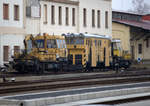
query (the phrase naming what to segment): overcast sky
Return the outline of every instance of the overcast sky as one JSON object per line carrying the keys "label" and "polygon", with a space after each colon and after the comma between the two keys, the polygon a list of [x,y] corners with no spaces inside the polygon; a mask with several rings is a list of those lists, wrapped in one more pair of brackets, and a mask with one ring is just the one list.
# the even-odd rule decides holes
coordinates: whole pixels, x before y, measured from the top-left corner
{"label": "overcast sky", "polygon": [[[126,10],[132,9],[132,0],[112,0],[112,8],[115,10],[119,10],[128,11]],[[143,0],[147,3],[150,4],[150,0]]]}

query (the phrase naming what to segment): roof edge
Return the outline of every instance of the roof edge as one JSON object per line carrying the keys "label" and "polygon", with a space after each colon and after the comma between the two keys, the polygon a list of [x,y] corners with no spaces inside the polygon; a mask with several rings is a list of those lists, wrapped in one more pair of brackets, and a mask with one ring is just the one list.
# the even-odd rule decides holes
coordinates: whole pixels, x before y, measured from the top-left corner
{"label": "roof edge", "polygon": [[74,5],[78,5],[80,3],[78,1],[74,1],[66,0],[39,0],[41,1],[45,1],[52,2],[61,3]]}

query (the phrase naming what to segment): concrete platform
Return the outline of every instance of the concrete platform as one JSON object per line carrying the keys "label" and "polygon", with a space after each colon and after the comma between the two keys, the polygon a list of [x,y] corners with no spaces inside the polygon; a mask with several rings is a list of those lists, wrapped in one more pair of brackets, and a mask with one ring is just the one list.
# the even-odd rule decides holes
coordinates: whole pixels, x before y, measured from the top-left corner
{"label": "concrete platform", "polygon": [[[129,95],[138,94],[149,93],[150,91],[150,83],[148,82],[146,83],[138,83],[130,84],[116,85],[110,86],[96,87],[80,89],[67,90],[51,92],[45,92],[29,94],[19,95],[9,96],[1,97],[0,100],[0,104],[2,104],[8,106],[9,106],[9,104],[16,106],[22,106],[20,105],[27,106],[48,106],[53,105],[57,106],[61,104],[62,106],[66,106],[67,105],[63,105],[67,103],[67,104],[70,103],[68,106],[79,105],[84,103],[91,103],[89,102],[83,102],[81,101],[89,100],[93,100],[98,98],[100,99],[104,99],[107,97],[112,97],[114,98],[116,96],[125,96]],[[77,103],[79,104],[76,104]]]}
{"label": "concrete platform", "polygon": [[146,100],[148,101],[142,101],[130,103],[123,104],[117,105],[115,106],[150,106],[150,100]]}

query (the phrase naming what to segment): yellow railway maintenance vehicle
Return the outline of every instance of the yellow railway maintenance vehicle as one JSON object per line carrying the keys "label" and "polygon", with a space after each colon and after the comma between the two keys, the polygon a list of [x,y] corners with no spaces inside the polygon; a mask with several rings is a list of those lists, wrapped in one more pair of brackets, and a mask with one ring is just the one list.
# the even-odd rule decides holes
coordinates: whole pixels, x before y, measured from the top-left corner
{"label": "yellow railway maintenance vehicle", "polygon": [[90,70],[94,68],[101,68],[108,67],[110,66],[109,62],[110,64],[111,47],[111,38],[108,36],[97,35],[91,34],[73,33],[71,34],[63,34],[63,36],[65,36],[66,43],[67,45],[68,55],[68,59],[73,66],[84,68],[87,70]]}
{"label": "yellow railway maintenance vehicle", "polygon": [[39,35],[35,37],[34,37],[31,35],[26,36],[25,40],[24,41],[25,48],[22,53],[15,54],[13,64],[14,69],[15,69],[19,72],[34,72],[34,71],[38,73],[47,70],[59,70],[60,67],[61,69],[61,64],[66,63],[67,55],[67,50],[65,40],[66,39],[62,36],[56,36],[45,34],[41,36]]}
{"label": "yellow railway maintenance vehicle", "polygon": [[113,43],[111,43],[112,47],[111,45],[112,51],[111,49],[112,53],[112,60],[111,64],[112,68],[113,68],[117,67],[115,66],[117,62],[118,68],[125,68],[126,69],[130,67],[131,63],[131,55],[129,53],[123,52],[121,45],[121,40],[117,39],[113,39],[111,42]]}

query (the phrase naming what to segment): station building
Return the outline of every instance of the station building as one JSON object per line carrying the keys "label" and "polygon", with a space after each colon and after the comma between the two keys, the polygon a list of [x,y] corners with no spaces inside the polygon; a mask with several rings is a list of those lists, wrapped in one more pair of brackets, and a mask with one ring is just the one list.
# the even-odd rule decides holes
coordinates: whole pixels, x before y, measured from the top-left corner
{"label": "station building", "polygon": [[23,40],[26,33],[25,32],[25,8],[24,6],[25,0],[0,0],[0,65],[3,65],[3,63],[8,63],[11,57],[12,54],[19,49],[23,48]]}
{"label": "station building", "polygon": [[113,20],[112,27],[112,38],[116,39],[120,39],[122,44],[122,47],[125,52],[129,52],[131,55],[133,60],[136,60],[140,58],[141,60],[145,61],[149,61],[150,59],[150,40],[150,15],[141,15],[127,12],[113,11],[112,14],[112,22]]}

